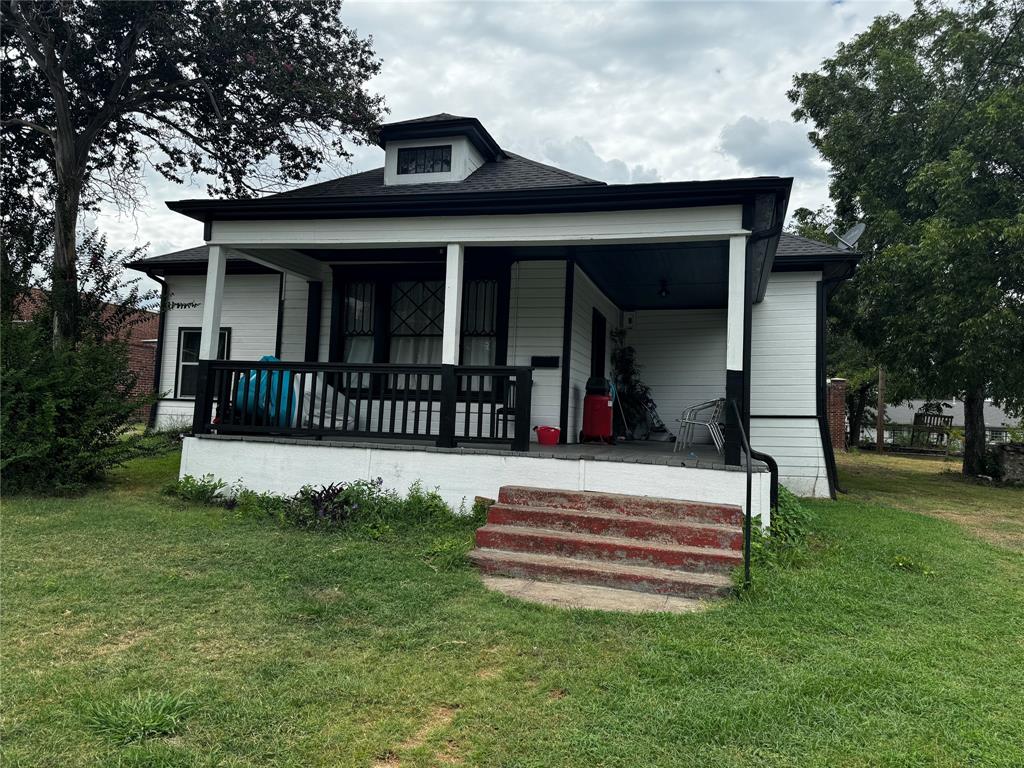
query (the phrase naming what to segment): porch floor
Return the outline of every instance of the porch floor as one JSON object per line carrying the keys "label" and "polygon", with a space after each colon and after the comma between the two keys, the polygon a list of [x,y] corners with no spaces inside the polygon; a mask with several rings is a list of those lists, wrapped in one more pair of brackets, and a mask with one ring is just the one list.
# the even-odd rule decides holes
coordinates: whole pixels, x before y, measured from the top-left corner
{"label": "porch floor", "polygon": [[[204,434],[195,437],[206,439],[293,444],[316,444],[325,446],[354,447],[374,447],[380,449],[408,450],[469,455],[515,455],[536,458],[550,458],[568,460],[585,460],[684,467],[743,472],[746,466],[729,466],[711,444],[694,445],[690,449],[673,452],[673,443],[652,440],[642,441],[620,442],[614,445],[591,443],[544,446],[533,443],[528,452],[511,451],[506,445],[480,443],[452,448],[442,448],[426,442],[379,439],[323,439],[276,436],[251,436]],[[768,472],[768,465],[756,460],[751,465],[754,472]]]}

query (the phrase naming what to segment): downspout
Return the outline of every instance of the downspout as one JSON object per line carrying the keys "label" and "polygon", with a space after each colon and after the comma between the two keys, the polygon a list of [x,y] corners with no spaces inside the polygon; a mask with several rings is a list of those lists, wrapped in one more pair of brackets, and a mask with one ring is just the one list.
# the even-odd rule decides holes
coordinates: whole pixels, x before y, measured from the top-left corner
{"label": "downspout", "polygon": [[167,285],[165,280],[153,274],[147,275],[161,285],[160,308],[157,342],[155,353],[153,387],[153,394],[159,397],[151,406],[146,429],[150,431],[155,427],[160,392],[161,364],[163,351],[167,296]]}

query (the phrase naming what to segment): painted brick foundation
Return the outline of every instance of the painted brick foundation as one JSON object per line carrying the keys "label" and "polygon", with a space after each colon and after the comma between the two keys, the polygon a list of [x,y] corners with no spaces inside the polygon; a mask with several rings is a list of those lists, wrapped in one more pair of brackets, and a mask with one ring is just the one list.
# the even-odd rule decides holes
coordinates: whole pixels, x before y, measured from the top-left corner
{"label": "painted brick foundation", "polygon": [[730,570],[742,566],[742,511],[734,506],[625,495],[507,486],[500,488],[499,501],[490,507],[487,524],[476,532],[477,548],[470,555],[484,573],[545,581],[577,583],[669,595],[706,598],[727,593],[731,587]]}

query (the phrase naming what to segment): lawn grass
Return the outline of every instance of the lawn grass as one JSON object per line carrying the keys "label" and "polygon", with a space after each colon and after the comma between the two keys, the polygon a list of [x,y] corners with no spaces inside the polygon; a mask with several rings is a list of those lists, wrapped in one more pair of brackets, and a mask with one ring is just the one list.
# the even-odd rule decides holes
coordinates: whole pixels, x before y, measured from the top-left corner
{"label": "lawn grass", "polygon": [[965,478],[961,473],[961,459],[897,454],[878,454],[864,451],[837,455],[840,484],[858,499],[942,518],[958,523],[985,540],[1024,553],[1024,492],[1018,488],[992,486],[983,481]]}
{"label": "lawn grass", "polygon": [[[441,766],[1019,766],[1024,764],[1024,609],[1024,556],[973,538],[951,522],[892,509],[853,494],[836,503],[815,502],[817,547],[801,568],[756,572],[754,592],[701,614],[645,616],[570,612],[519,603],[484,590],[470,567],[439,568],[429,559],[439,533],[415,530],[383,543],[339,534],[313,534],[235,518],[223,509],[185,504],[159,495],[158,486],[175,475],[176,455],[136,462],[108,486],[76,500],[9,498],[3,504],[2,762],[6,766]],[[471,541],[469,525],[442,534]]]}

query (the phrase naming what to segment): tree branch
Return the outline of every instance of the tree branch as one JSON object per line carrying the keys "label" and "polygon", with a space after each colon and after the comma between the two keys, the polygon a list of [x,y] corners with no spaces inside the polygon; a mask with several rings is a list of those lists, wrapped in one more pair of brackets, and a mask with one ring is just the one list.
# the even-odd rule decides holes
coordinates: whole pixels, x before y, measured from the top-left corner
{"label": "tree branch", "polygon": [[42,133],[52,139],[53,137],[53,131],[40,124],[20,118],[0,119],[0,126],[19,126],[28,128]]}

